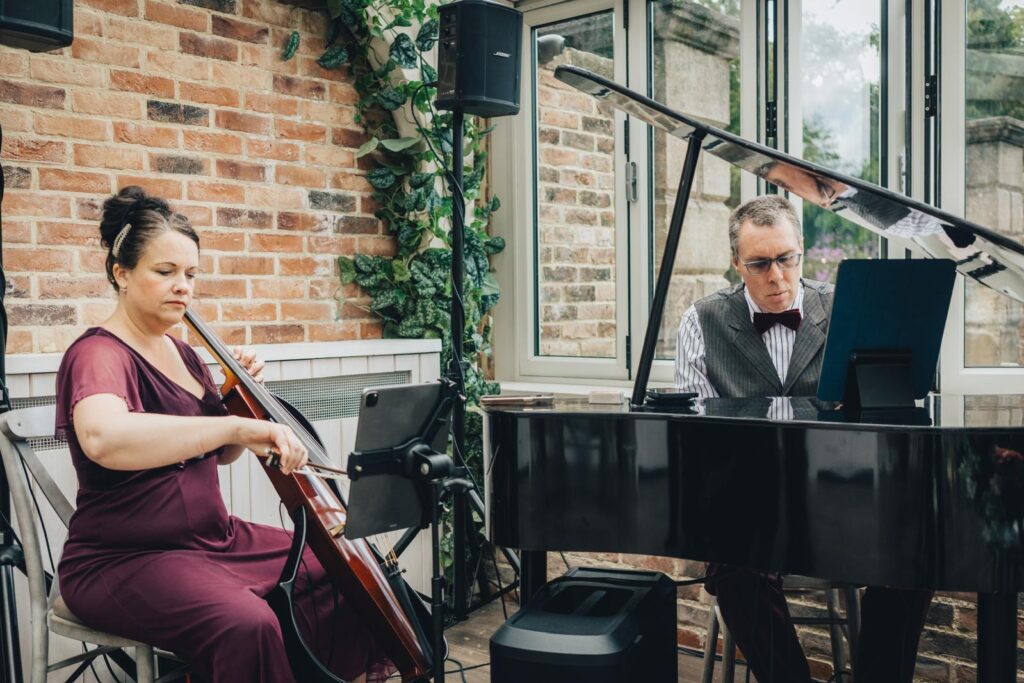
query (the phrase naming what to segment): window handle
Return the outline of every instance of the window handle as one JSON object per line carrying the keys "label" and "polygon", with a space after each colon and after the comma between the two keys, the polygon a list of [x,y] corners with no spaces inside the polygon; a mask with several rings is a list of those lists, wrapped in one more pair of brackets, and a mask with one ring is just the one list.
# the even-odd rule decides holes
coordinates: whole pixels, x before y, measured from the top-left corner
{"label": "window handle", "polygon": [[627,161],[625,168],[625,186],[626,200],[631,203],[636,203],[638,200],[638,173],[636,161]]}

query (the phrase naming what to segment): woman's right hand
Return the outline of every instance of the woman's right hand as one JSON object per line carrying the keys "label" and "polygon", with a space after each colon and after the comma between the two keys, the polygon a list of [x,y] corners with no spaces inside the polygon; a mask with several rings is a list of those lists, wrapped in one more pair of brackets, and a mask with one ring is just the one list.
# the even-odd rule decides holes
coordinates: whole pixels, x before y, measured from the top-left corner
{"label": "woman's right hand", "polygon": [[268,421],[249,418],[237,418],[239,422],[237,428],[238,436],[236,442],[262,458],[276,453],[279,457],[279,466],[282,473],[288,475],[304,466],[308,459],[306,449],[290,427]]}

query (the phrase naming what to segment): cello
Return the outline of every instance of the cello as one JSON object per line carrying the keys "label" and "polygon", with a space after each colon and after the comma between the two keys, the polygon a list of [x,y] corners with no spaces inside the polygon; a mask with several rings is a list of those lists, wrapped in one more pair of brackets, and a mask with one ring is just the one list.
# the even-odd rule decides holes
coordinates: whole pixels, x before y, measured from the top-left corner
{"label": "cello", "polygon": [[226,379],[221,391],[224,405],[232,415],[269,420],[289,426],[307,449],[309,466],[285,476],[269,457],[260,462],[294,522],[293,542],[278,584],[266,598],[280,622],[290,663],[297,678],[304,683],[344,683],[318,660],[299,632],[292,608],[291,593],[306,542],[323,566],[335,587],[354,608],[400,673],[403,682],[426,680],[430,674],[431,650],[426,632],[429,617],[425,606],[403,579],[393,554],[385,559],[367,540],[349,540],[343,536],[347,515],[344,497],[333,481],[316,472],[337,472],[309,422],[294,408],[274,395],[243,368],[226,345],[193,310],[187,309],[183,321],[220,365]]}

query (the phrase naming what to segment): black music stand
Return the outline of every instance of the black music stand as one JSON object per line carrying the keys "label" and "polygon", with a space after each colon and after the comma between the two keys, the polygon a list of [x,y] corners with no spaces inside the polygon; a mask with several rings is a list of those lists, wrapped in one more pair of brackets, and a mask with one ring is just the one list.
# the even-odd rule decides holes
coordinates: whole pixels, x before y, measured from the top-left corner
{"label": "black music stand", "polygon": [[[406,425],[394,420],[381,426],[401,442],[385,447],[352,452],[349,456],[347,470],[352,484],[349,492],[348,519],[343,535],[351,540],[412,525],[415,530],[431,526],[432,575],[431,580],[432,661],[435,683],[442,683],[445,679],[444,662],[447,654],[443,636],[445,599],[440,557],[440,508],[443,497],[449,491],[466,491],[474,486],[466,477],[450,476],[457,471],[448,455],[433,445],[446,439],[450,413],[462,400],[458,386],[447,378],[430,385],[410,385],[365,390],[360,407],[360,423],[385,392],[400,400],[404,393],[410,400],[397,402],[407,405],[422,405],[423,389],[437,388],[436,399],[422,415],[405,414]],[[408,488],[410,484],[419,503],[419,515],[410,515]],[[412,436],[402,437],[403,432]]]}
{"label": "black music stand", "polygon": [[915,400],[926,396],[932,385],[955,276],[955,262],[943,259],[885,259],[881,260],[847,260],[840,263],[832,312],[816,396],[823,401],[841,401],[844,412],[865,413],[907,412],[915,407]]}

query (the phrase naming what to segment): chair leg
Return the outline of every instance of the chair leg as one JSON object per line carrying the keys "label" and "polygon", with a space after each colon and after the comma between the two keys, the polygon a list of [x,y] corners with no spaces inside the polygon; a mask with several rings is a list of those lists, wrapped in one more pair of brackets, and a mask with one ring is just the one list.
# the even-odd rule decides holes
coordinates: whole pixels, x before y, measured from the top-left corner
{"label": "chair leg", "polygon": [[845,671],[846,667],[846,663],[843,648],[843,631],[842,626],[839,622],[838,597],[838,590],[833,589],[825,591],[827,610],[830,618],[834,620],[829,626],[832,655],[833,671],[837,673]]}
{"label": "chair leg", "polygon": [[702,679],[702,683],[713,683],[714,672],[716,653],[716,648],[719,632],[719,626],[717,614],[717,601],[712,598],[710,609],[710,614],[707,627],[707,633],[706,642],[704,650],[704,657]]}
{"label": "chair leg", "polygon": [[[723,619],[721,628],[723,634],[722,677],[721,679],[722,683],[734,683],[734,679],[736,650],[732,633],[725,624]],[[721,614],[716,605],[716,614],[721,619]]]}
{"label": "chair leg", "polygon": [[155,677],[154,671],[155,665],[155,660],[153,648],[149,646],[135,647],[135,660],[137,673],[136,678],[136,683],[154,683]]}

